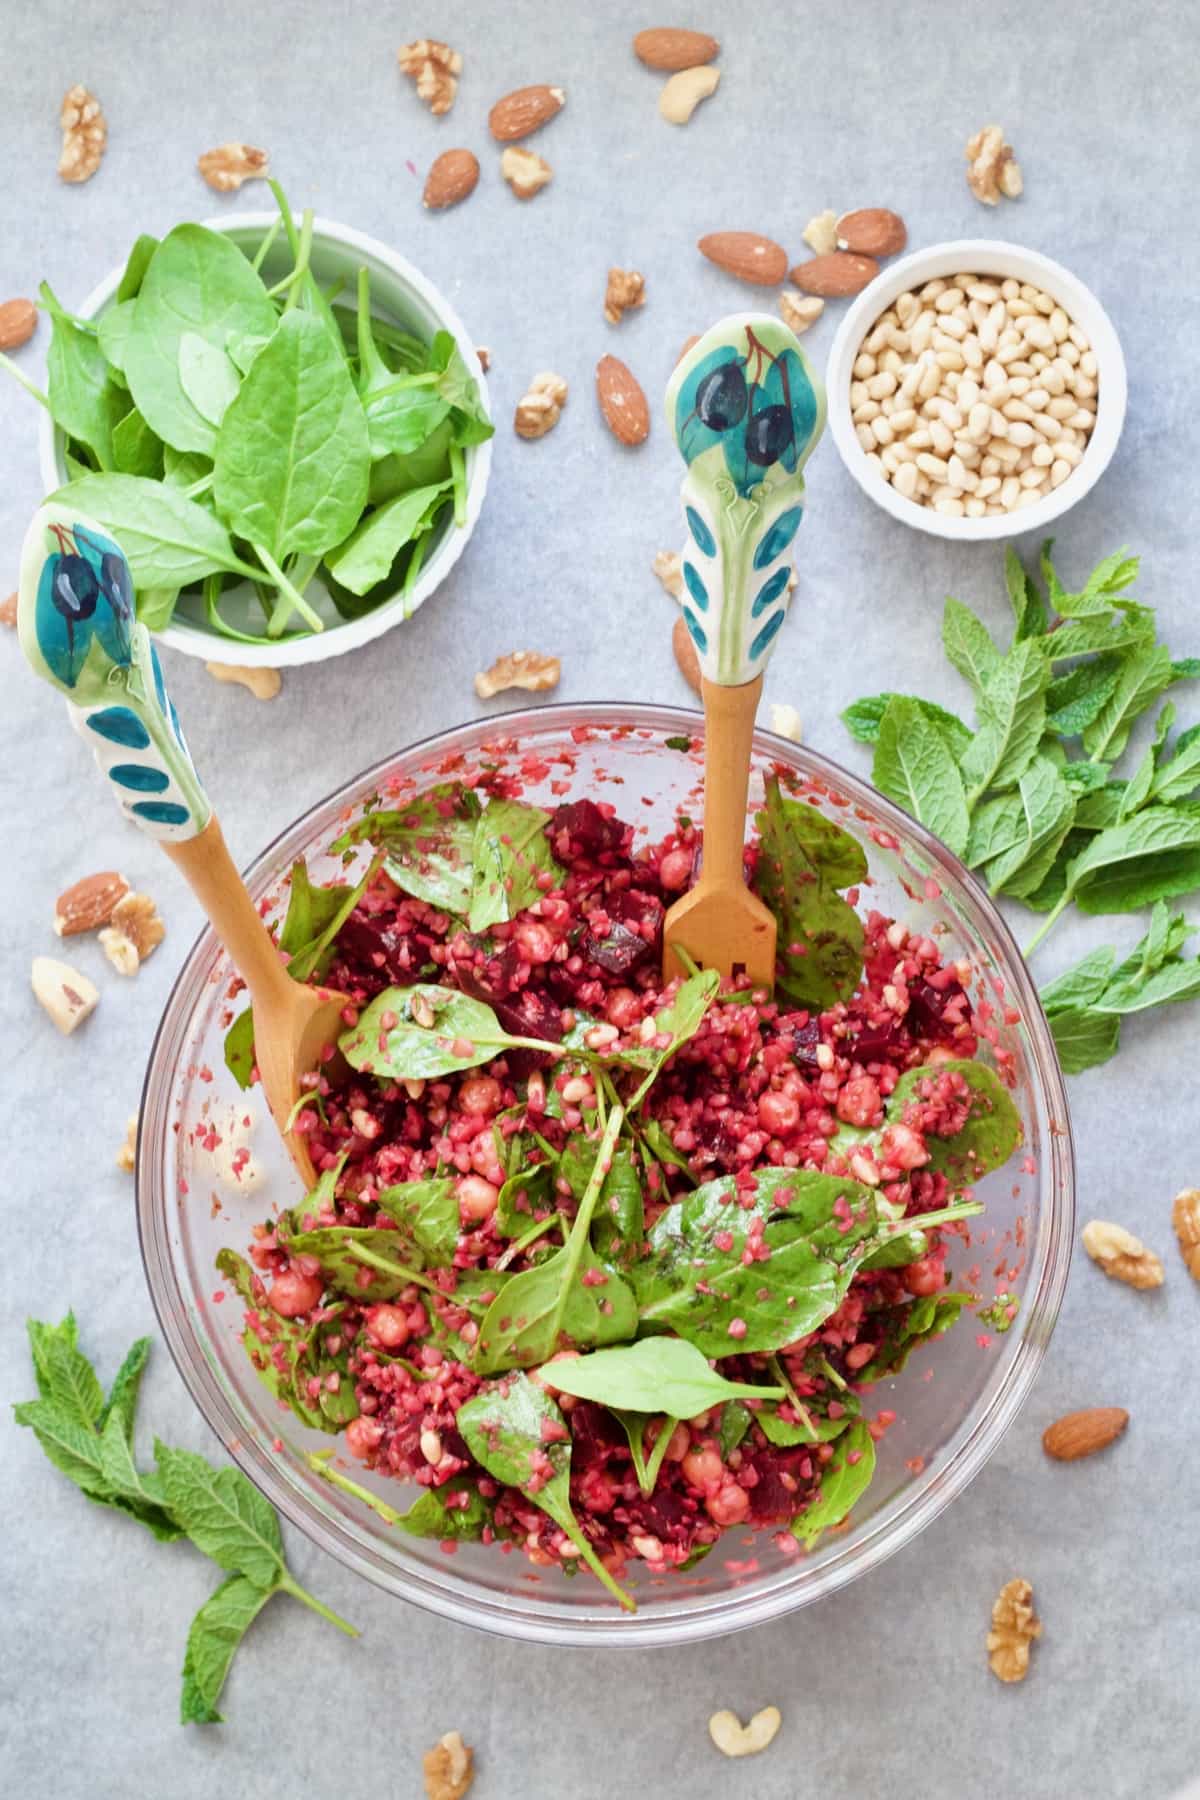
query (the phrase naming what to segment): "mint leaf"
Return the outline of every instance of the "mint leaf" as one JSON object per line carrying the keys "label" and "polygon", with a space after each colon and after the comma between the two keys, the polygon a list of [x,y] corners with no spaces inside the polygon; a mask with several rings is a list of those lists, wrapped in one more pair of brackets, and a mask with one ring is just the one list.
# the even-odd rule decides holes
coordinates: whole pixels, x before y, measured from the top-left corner
{"label": "mint leaf", "polygon": [[134,1423],[142,1376],[149,1356],[151,1341],[147,1336],[134,1341],[113,1382],[96,1422],[97,1428],[103,1433],[109,1417],[116,1414],[127,1441],[132,1442]]}
{"label": "mint leaf", "polygon": [[224,1717],[215,1709],[231,1663],[242,1638],[275,1590],[257,1586],[244,1576],[233,1573],[221,1584],[194,1616],[189,1632],[182,1674],[180,1723],[221,1723]]}
{"label": "mint leaf", "polygon": [[[900,696],[889,704],[880,728],[871,778],[876,787],[940,837],[956,855],[964,855],[969,835],[969,815],[963,780],[940,731],[926,719],[914,703]],[[975,750],[973,743],[964,760],[964,769]]]}
{"label": "mint leaf", "polygon": [[1020,793],[1007,793],[983,801],[972,811],[965,859],[969,867],[974,868],[998,858],[1028,843],[1029,827]]}
{"label": "mint leaf", "polygon": [[1102,946],[1088,954],[1070,969],[1046,985],[1040,992],[1041,1004],[1048,1015],[1088,1007],[1096,1001],[1104,990],[1112,972],[1115,952],[1111,946]]}
{"label": "mint leaf", "polygon": [[1094,653],[1104,654],[1135,648],[1147,649],[1153,645],[1155,634],[1154,614],[1151,609],[1130,604],[1116,615],[1099,615],[1061,622],[1045,638],[1043,647],[1049,660],[1055,663]]}
{"label": "mint leaf", "polygon": [[1025,821],[1026,838],[1024,844],[999,857],[987,867],[987,875],[993,892],[1002,890],[1018,897],[1037,889],[1049,871],[1073,823],[1077,804],[1076,796],[1056,766],[1046,756],[1036,756],[1019,779],[1019,794]]}
{"label": "mint leaf", "polygon": [[1051,1030],[1064,1072],[1070,1074],[1080,1073],[1111,1058],[1119,1048],[1120,1032],[1120,1018],[1100,1014],[1087,1009],[1071,1009],[1055,1013],[1050,1019]]}
{"label": "mint leaf", "polygon": [[[1055,581],[1050,597],[1055,609],[1066,618],[1081,618],[1108,611],[1115,605],[1123,603],[1123,595],[1136,579],[1139,571],[1140,559],[1131,556],[1123,548],[1102,560],[1091,573],[1082,591],[1077,594],[1066,594]],[[1043,570],[1047,568],[1048,555],[1044,553]]]}
{"label": "mint leaf", "polygon": [[113,1504],[114,1492],[101,1463],[100,1438],[90,1426],[83,1424],[56,1399],[39,1399],[14,1405],[13,1412],[16,1422],[33,1430],[39,1444],[49,1460],[90,1498],[105,1504]]}
{"label": "mint leaf", "polygon": [[1112,695],[1120,679],[1126,658],[1111,652],[1077,664],[1066,674],[1050,682],[1046,694],[1046,727],[1063,738],[1078,736],[1093,723]]}
{"label": "mint leaf", "polygon": [[197,1453],[170,1447],[155,1439],[155,1455],[169,1506],[197,1547],[223,1568],[246,1576],[260,1588],[272,1588],[284,1571],[284,1554],[278,1518],[274,1510],[242,1472],[231,1466],[217,1470]]}
{"label": "mint leaf", "polygon": [[840,716],[853,736],[860,742],[873,746],[878,740],[880,726],[888,705],[894,699],[902,697],[912,700],[928,720],[939,729],[956,761],[960,760],[971,741],[972,733],[960,718],[935,703],[912,696],[902,696],[886,691],[877,695],[864,697],[844,709]]}
{"label": "mint leaf", "polygon": [[174,1541],[186,1535],[169,1510],[161,1479],[154,1473],[143,1474],[134,1463],[131,1442],[120,1414],[114,1412],[109,1416],[100,1438],[99,1450],[101,1469],[122,1509],[127,1511],[150,1530],[160,1541]]}
{"label": "mint leaf", "polygon": [[62,1413],[87,1431],[95,1426],[104,1408],[104,1392],[92,1366],[77,1348],[75,1317],[69,1313],[58,1327],[50,1327],[39,1321],[27,1320],[27,1330],[40,1394],[43,1399],[53,1402]]}
{"label": "mint leaf", "polygon": [[1200,884],[1200,815],[1182,814],[1157,804],[1099,833],[1070,865],[1067,892],[1085,913],[1127,912],[1157,900],[1187,892]]}
{"label": "mint leaf", "polygon": [[[1005,554],[1005,575],[1006,587],[1013,610],[1015,623],[1014,641],[1043,636],[1047,630],[1048,622],[1044,602],[1031,576],[1027,575],[1014,549],[1008,545]],[[1048,554],[1044,552],[1044,560],[1048,563]]]}
{"label": "mint leaf", "polygon": [[991,786],[1015,785],[1037,751],[1046,723],[1045,692],[1049,670],[1036,639],[1018,643],[993,671],[979,703],[979,729],[962,762],[962,780],[971,804]]}
{"label": "mint leaf", "polygon": [[942,638],[947,657],[980,697],[985,691],[1003,658],[982,620],[960,601],[948,597],[944,606]]}
{"label": "mint leaf", "polygon": [[1173,678],[1169,651],[1161,644],[1150,649],[1134,652],[1123,660],[1116,685],[1101,709],[1083,731],[1083,747],[1092,760],[1115,760],[1125,748],[1132,723],[1149,707],[1170,684]]}
{"label": "mint leaf", "polygon": [[1158,767],[1155,773],[1151,790],[1153,799],[1166,804],[1188,799],[1200,783],[1200,723],[1181,733],[1174,746],[1172,756]]}

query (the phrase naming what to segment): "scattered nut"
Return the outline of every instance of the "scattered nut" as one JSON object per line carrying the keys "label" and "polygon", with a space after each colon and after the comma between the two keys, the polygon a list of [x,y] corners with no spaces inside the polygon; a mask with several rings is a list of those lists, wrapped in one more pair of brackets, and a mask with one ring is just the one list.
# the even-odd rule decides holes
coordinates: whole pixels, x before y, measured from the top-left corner
{"label": "scattered nut", "polygon": [[709,1735],[716,1748],[728,1757],[738,1757],[760,1753],[770,1745],[780,1728],[782,1720],[778,1708],[769,1705],[754,1715],[747,1725],[743,1726],[735,1713],[729,1710],[717,1711],[708,1722]]}
{"label": "scattered nut", "polygon": [[683,595],[682,555],[678,552],[659,551],[655,556],[652,565],[654,573],[668,593],[678,601]]}
{"label": "scattered nut", "polygon": [[1110,1444],[1124,1431],[1129,1421],[1129,1412],[1117,1407],[1102,1407],[1076,1411],[1059,1419],[1044,1431],[1042,1440],[1045,1453],[1057,1460],[1076,1460],[1090,1455]]}
{"label": "scattered nut", "polygon": [[692,334],[683,343],[676,359],[676,367],[690,351],[700,340],[699,334]]}
{"label": "scattered nut", "polygon": [[526,393],[518,404],[514,417],[514,428],[518,436],[528,440],[540,438],[556,425],[568,396],[567,382],[557,374],[547,371],[535,375]]}
{"label": "scattered nut", "polygon": [[247,180],[266,179],[269,174],[269,158],[267,152],[244,143],[230,141],[200,155],[197,168],[208,185],[218,192],[232,192],[238,190]]}
{"label": "scattered nut", "polygon": [[429,1800],[461,1800],[473,1783],[473,1750],[466,1744],[458,1731],[445,1734],[423,1757],[424,1786]]}
{"label": "scattered nut", "polygon": [[109,924],[116,905],[130,890],[127,878],[115,871],[102,871],[80,879],[61,894],[56,901],[52,928],[60,938],[88,932]]}
{"label": "scattered nut", "polygon": [[35,304],[26,298],[13,298],[0,304],[0,351],[8,351],[20,347],[30,339],[36,328],[38,313]]}
{"label": "scattered nut", "polygon": [[992,1608],[992,1626],[986,1641],[991,1670],[1000,1680],[1009,1683],[1023,1680],[1028,1670],[1031,1643],[1042,1635],[1042,1625],[1033,1610],[1031,1583],[1021,1578],[1014,1578],[1002,1588]]}
{"label": "scattered nut", "polygon": [[96,173],[104,154],[107,138],[107,124],[98,99],[83,84],[76,84],[67,91],[62,102],[60,121],[63,137],[58,169],[59,176],[66,182],[84,183]]}
{"label": "scattered nut", "polygon": [[34,995],[61,1033],[68,1036],[95,1009],[99,999],[98,990],[89,979],[66,964],[45,956],[34,957],[31,969],[31,979]]}
{"label": "scattered nut", "polygon": [[831,253],[818,255],[792,268],[789,277],[795,285],[810,295],[837,298],[849,297],[862,291],[879,273],[879,266],[873,257],[835,250]]}
{"label": "scattered nut", "polygon": [[664,85],[658,103],[660,116],[669,123],[682,126],[688,123],[697,106],[715,92],[720,82],[720,71],[713,65],[685,69],[672,75]]}
{"label": "scattered nut", "polygon": [[604,302],[604,318],[614,326],[619,323],[625,311],[642,307],[645,300],[645,281],[641,272],[613,267],[609,269]]}
{"label": "scattered nut", "polygon": [[1002,196],[1015,199],[1023,192],[1023,177],[1011,146],[1004,141],[1003,129],[997,125],[987,125],[968,140],[965,151],[968,166],[967,179],[972,192],[983,204],[996,205]]}
{"label": "scattered nut", "polygon": [[401,46],[397,54],[401,71],[415,80],[418,98],[427,103],[432,114],[439,117],[448,112],[454,103],[458,85],[457,78],[462,68],[462,56],[443,42],[423,39]]}
{"label": "scattered nut", "polygon": [[272,700],[281,692],[281,675],[277,669],[266,667],[250,667],[212,662],[205,662],[206,671],[219,682],[244,685],[258,700]]}
{"label": "scattered nut", "polygon": [[139,1114],[135,1113],[128,1116],[125,1140],[119,1148],[115,1158],[116,1166],[123,1171],[132,1173],[136,1165],[136,1151],[139,1120]]}
{"label": "scattered nut", "polygon": [[904,249],[907,242],[907,230],[903,219],[892,210],[881,208],[862,209],[842,215],[836,222],[836,244],[838,248],[875,257],[889,257]]}
{"label": "scattered nut", "polygon": [[802,719],[798,710],[790,704],[772,704],[770,708],[770,727],[772,731],[797,743],[802,742]]}
{"label": "scattered nut", "polygon": [[1138,1289],[1156,1288],[1164,1283],[1164,1272],[1161,1260],[1136,1237],[1118,1225],[1109,1222],[1092,1221],[1083,1229],[1082,1238],[1084,1248],[1105,1274]]}
{"label": "scattered nut", "polygon": [[709,234],[699,240],[698,247],[703,255],[726,271],[745,281],[764,286],[778,285],[783,279],[787,269],[787,255],[785,250],[773,241],[756,233],[739,231],[723,231]]}
{"label": "scattered nut", "polygon": [[685,29],[660,27],[642,30],[633,38],[633,48],[636,56],[648,67],[666,71],[684,71],[710,62],[719,54],[719,42],[707,34]]}
{"label": "scattered nut", "polygon": [[99,932],[99,941],[113,967],[122,975],[132,976],[165,936],[165,927],[156,909],[155,903],[148,895],[132,892],[125,895],[113,908],[111,925]]}
{"label": "scattered nut", "polygon": [[14,629],[17,623],[18,607],[18,595],[15,591],[0,602],[0,623]]}
{"label": "scattered nut", "polygon": [[644,442],[650,430],[649,407],[643,390],[627,366],[617,358],[607,355],[598,362],[596,370],[596,391],[601,413],[612,434],[626,447],[634,447]]}
{"label": "scattered nut", "polygon": [[488,122],[493,137],[499,142],[513,142],[529,136],[553,118],[565,103],[565,91],[562,87],[537,84],[514,91],[502,97],[490,110]]}
{"label": "scattered nut", "polygon": [[498,658],[488,671],[479,673],[474,678],[475,691],[480,698],[488,699],[505,690],[517,688],[533,692],[547,691],[557,686],[561,673],[560,658],[526,650],[512,652]]}
{"label": "scattered nut", "polygon": [[430,210],[444,210],[461,202],[473,192],[480,176],[480,167],[477,157],[468,148],[448,149],[436,158],[428,173],[423,192],[423,205]]}
{"label": "scattered nut", "polygon": [[532,198],[553,179],[553,170],[550,164],[539,155],[523,146],[508,146],[501,155],[501,175],[518,199],[525,200]]}
{"label": "scattered nut", "polygon": [[688,631],[685,618],[682,614],[675,621],[672,632],[672,646],[678,668],[687,683],[698,696],[702,693],[701,674],[696,648]]}
{"label": "scattered nut", "polygon": [[1181,1251],[1188,1270],[1196,1280],[1200,1282],[1200,1189],[1185,1189],[1176,1196],[1173,1203],[1172,1218]]}
{"label": "scattered nut", "polygon": [[485,374],[490,370],[491,362],[491,356],[490,349],[486,346],[476,346],[476,354],[481,368]]}
{"label": "scattered nut", "polygon": [[810,219],[802,234],[802,238],[816,256],[831,254],[838,248],[837,216],[833,209],[828,209]]}
{"label": "scattered nut", "polygon": [[809,329],[823,313],[825,300],[818,296],[806,296],[797,298],[785,290],[779,295],[779,311],[784,322],[796,335],[800,335]]}

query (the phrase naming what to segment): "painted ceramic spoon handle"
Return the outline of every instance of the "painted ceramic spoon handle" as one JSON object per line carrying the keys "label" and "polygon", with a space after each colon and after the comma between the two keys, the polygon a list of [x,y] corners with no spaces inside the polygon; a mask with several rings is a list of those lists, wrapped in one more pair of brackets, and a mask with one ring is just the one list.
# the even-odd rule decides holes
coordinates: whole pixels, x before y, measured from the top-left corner
{"label": "painted ceramic spoon handle", "polygon": [[668,421],[688,470],[681,490],[688,540],[683,555],[683,613],[707,682],[737,687],[762,674],[788,612],[792,543],[803,513],[803,467],[825,424],[825,394],[794,334],[778,319],[764,313],[729,316],[703,335],[677,366],[667,389]]}

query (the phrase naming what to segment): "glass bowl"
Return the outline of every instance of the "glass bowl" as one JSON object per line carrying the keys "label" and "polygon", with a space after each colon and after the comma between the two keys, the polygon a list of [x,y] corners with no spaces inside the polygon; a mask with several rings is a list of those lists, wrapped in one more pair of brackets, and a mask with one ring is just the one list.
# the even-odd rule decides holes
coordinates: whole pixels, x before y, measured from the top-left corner
{"label": "glass bowl", "polygon": [[[312,1541],[391,1592],[454,1620],[516,1638],[560,1643],[647,1646],[704,1638],[777,1617],[843,1586],[907,1543],[962,1491],[995,1448],[1030,1389],[1051,1335],[1065,1287],[1073,1235],[1073,1156],[1063,1080],[1036,993],[1010,932],[980,887],[939,842],[862,783],[808,749],[761,731],[755,739],[752,805],[772,764],[795,770],[811,799],[863,842],[873,871],[861,899],[938,938],[944,956],[971,962],[974,1004],[988,1003],[999,1049],[1011,1055],[1025,1151],[979,1185],[986,1208],[968,1244],[950,1240],[954,1283],[993,1292],[1005,1284],[1020,1298],[1016,1319],[1003,1334],[966,1316],[952,1332],[872,1391],[870,1412],[887,1407],[898,1416],[880,1444],[877,1477],[845,1529],[826,1535],[811,1554],[788,1559],[764,1533],[729,1532],[691,1574],[632,1571],[637,1614],[624,1616],[594,1580],[532,1567],[521,1554],[464,1542],[449,1556],[437,1543],[399,1535],[365,1505],[320,1480],[302,1454],[338,1441],[304,1428],[261,1385],[240,1345],[241,1305],[213,1269],[219,1247],[246,1248],[252,1224],[298,1200],[300,1191],[256,1089],[242,1095],[224,1066],[221,1043],[233,1012],[232,966],[209,930],[198,940],[175,984],[152,1050],[143,1096],[136,1199],[143,1257],[160,1324],[186,1384],[205,1417],[247,1475]],[[263,852],[246,876],[252,894],[280,917],[289,866],[303,855],[319,880],[342,874],[326,847],[374,794],[396,781],[425,788],[485,764],[519,769],[528,798],[549,806],[587,794],[610,801],[643,837],[664,834],[679,809],[698,814],[702,775],[698,715],[669,708],[615,704],[548,707],[467,725],[398,752],[319,803]],[[255,1188],[244,1194],[229,1177],[230,1151],[250,1122]],[[403,1507],[405,1489],[354,1466],[354,1476]],[[691,752],[667,744],[690,735]]]}

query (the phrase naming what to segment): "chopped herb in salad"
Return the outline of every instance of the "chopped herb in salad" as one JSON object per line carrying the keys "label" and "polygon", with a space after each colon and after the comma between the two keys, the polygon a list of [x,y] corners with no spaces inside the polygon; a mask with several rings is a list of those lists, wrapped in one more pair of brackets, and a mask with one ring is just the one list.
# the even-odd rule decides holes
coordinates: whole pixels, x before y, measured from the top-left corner
{"label": "chopped herb in salad", "polygon": [[[340,1059],[312,1078],[297,1117],[321,1179],[306,1199],[255,1227],[247,1256],[224,1248],[218,1268],[242,1301],[244,1346],[263,1383],[306,1424],[339,1439],[310,1465],[406,1534],[517,1547],[537,1565],[589,1570],[626,1607],[625,1569],[688,1570],[732,1527],[769,1531],[790,1555],[842,1521],[870,1484],[886,1413],[870,1418],[868,1389],[953,1324],[972,1295],[949,1291],[947,1243],[981,1207],[972,1188],[1018,1147],[1021,1121],[1000,1073],[983,1060],[964,967],[943,960],[935,941],[857,904],[868,867],[861,846],[778,773],[770,779],[748,856],[754,885],[780,919],[780,961],[773,993],[699,969],[664,984],[660,952],[664,911],[692,879],[699,839],[690,822],[645,849],[610,807],[584,798],[546,812],[517,798],[505,776],[387,797],[336,842],[348,863],[368,846],[375,854],[360,884],[315,888],[297,864],[281,941],[295,969],[348,995]],[[253,1077],[253,1018],[243,1013],[231,1029],[226,1059],[243,1085]],[[397,1481],[395,1506],[345,1471],[354,1465]]]}

